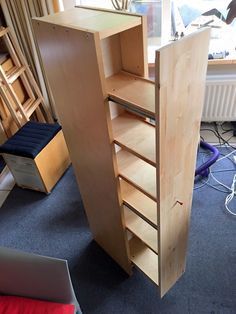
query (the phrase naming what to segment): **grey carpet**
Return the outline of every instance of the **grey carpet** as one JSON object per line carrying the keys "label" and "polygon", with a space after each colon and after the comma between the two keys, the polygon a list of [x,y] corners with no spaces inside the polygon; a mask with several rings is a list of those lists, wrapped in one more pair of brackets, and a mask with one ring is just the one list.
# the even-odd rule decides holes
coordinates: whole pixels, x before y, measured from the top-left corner
{"label": "grey carpet", "polygon": [[[129,278],[92,239],[75,179],[72,168],[70,168],[63,177],[49,196],[36,192],[15,187],[5,203],[0,210],[0,245],[19,249],[40,254],[67,259],[69,263],[72,279],[77,297],[84,313],[109,314],[162,313],[169,314],[202,313],[221,314],[236,313],[236,219],[224,212],[224,202],[225,194],[218,192],[207,186],[194,191],[187,264],[186,272],[182,277],[163,299],[159,299],[155,285],[138,270],[134,270],[133,276]],[[216,175],[230,184],[234,171],[218,174]],[[230,161],[225,160],[223,166],[229,168],[235,167]]]}

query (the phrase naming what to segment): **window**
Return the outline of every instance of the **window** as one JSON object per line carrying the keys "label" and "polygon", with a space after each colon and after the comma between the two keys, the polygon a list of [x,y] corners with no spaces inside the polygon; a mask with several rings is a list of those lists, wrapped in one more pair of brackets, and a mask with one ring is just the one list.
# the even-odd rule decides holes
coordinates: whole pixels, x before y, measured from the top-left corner
{"label": "window", "polygon": [[[187,34],[195,30],[200,27],[204,27],[204,25],[211,27],[211,37],[209,53],[213,54],[215,53],[223,56],[228,52],[233,58],[235,55],[236,39],[236,22],[234,21],[231,25],[227,25],[225,22],[227,14],[227,8],[231,0],[202,0],[198,1],[188,0],[177,0],[173,2],[173,6],[175,11],[179,16],[182,23],[182,28],[184,28],[184,32]],[[179,24],[176,28],[177,32],[180,25]],[[177,24],[178,23],[174,23],[174,24],[174,28]],[[174,15],[174,21],[177,15]]]}
{"label": "window", "polygon": [[[155,50],[161,45],[169,41],[174,36],[176,32],[187,34],[192,32],[205,24],[212,28],[210,47],[210,53],[228,51],[231,55],[235,55],[236,39],[236,20],[230,25],[225,24],[225,19],[227,15],[227,8],[231,0],[201,0],[197,1],[193,0],[132,0],[129,11],[147,15],[148,27],[148,57],[149,63],[154,62],[155,54]],[[113,9],[112,0],[76,0],[76,5],[85,5]]]}

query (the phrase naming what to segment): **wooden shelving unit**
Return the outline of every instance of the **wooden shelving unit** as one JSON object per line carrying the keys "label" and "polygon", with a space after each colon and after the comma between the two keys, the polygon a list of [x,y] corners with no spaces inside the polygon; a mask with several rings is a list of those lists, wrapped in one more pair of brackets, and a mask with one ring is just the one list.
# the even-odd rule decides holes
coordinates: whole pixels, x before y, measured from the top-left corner
{"label": "wooden shelving unit", "polygon": [[204,29],[159,49],[156,53],[155,72],[155,83],[147,79],[148,67],[146,45],[146,20],[144,16],[90,8],[78,7],[71,10],[33,20],[34,28],[45,69],[55,100],[79,186],[91,230],[95,241],[130,275],[134,264],[159,286],[159,290],[161,297],[172,287],[185,270],[188,231],[196,158],[208,55],[209,29]]}

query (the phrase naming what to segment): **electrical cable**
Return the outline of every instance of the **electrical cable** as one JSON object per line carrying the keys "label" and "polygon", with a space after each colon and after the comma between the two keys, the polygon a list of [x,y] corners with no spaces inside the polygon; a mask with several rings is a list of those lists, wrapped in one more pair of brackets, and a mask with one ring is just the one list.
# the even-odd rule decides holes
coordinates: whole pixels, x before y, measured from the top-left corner
{"label": "electrical cable", "polygon": [[213,130],[209,128],[202,128],[201,131],[209,131],[213,133],[214,133],[214,134],[217,138],[219,142],[220,146],[222,146],[221,141],[220,143],[219,138],[216,132]]}
{"label": "electrical cable", "polygon": [[[231,188],[226,185],[217,179],[213,174],[214,172],[213,173],[212,169],[210,169],[210,174],[214,181],[216,181],[218,184],[231,191]],[[224,156],[220,158],[215,162],[217,163],[222,160],[227,158],[228,159],[235,165],[234,161],[233,160],[229,158],[233,153],[236,153],[236,151],[234,151],[230,152],[230,153],[226,155],[222,154],[220,154]],[[226,192],[219,189],[216,190],[218,190],[225,193]],[[231,169],[234,170],[235,172],[235,169]]]}
{"label": "electrical cable", "polygon": [[[209,180],[210,180],[210,176],[209,175],[207,179],[205,182],[204,181],[202,185],[194,187],[194,190],[197,190],[205,186],[205,184],[206,186]],[[203,180],[202,179],[202,181],[203,181]]]}
{"label": "electrical cable", "polygon": [[[202,185],[194,187],[194,190],[200,189],[206,185],[222,193],[227,194],[228,194],[225,199],[225,203],[224,203],[226,211],[230,214],[236,217],[236,213],[235,213],[230,209],[228,205],[233,199],[236,194],[236,173],[234,176],[233,181],[231,187],[229,187],[225,184],[217,179],[213,174],[213,173],[229,171],[235,171],[235,169],[214,170],[212,170],[213,165],[212,167],[208,168],[210,172],[208,178]],[[224,156],[220,158],[215,162],[217,163],[226,158],[230,160],[235,166],[235,161],[234,161],[229,157],[233,154],[236,153],[235,149],[229,153],[225,155],[221,153]],[[209,182],[211,177],[218,185],[219,185],[224,188],[224,190],[217,187],[218,186],[213,185]],[[209,154],[205,152],[200,151],[199,153],[204,155],[209,156]],[[203,160],[204,162],[204,157]]]}
{"label": "electrical cable", "polygon": [[[215,162],[217,163],[222,160],[229,157],[231,155],[235,153],[236,153],[236,151],[231,151],[230,153],[226,155],[222,154],[220,154],[224,156],[220,158]],[[229,160],[231,160],[233,162],[230,158]]]}
{"label": "electrical cable", "polygon": [[233,132],[235,130],[232,128],[227,130],[223,128],[223,125],[227,122],[223,122],[220,126],[223,132],[221,133],[224,134],[229,132]]}
{"label": "electrical cable", "polygon": [[213,175],[211,171],[210,170],[210,174],[214,181],[215,181],[220,185],[227,189],[228,191],[232,191],[230,190],[232,189],[220,181]]}
{"label": "electrical cable", "polygon": [[214,125],[214,130],[213,130],[209,128],[201,128],[201,131],[209,131],[213,133],[216,137],[218,140],[220,147],[221,147],[226,144],[230,147],[234,149],[236,149],[236,147],[229,143],[230,140],[234,137],[233,135],[231,136],[227,139],[223,138],[220,134],[218,128],[218,127],[215,123]]}
{"label": "electrical cable", "polygon": [[235,169],[225,169],[221,170],[217,170],[211,172],[213,173],[215,173],[226,172],[235,171]]}
{"label": "electrical cable", "polygon": [[236,194],[236,175],[235,173],[231,187],[231,193],[226,197],[225,202],[225,207],[226,209],[231,215],[236,216],[236,213],[235,213],[229,209],[228,204],[229,206],[229,204],[233,199]]}
{"label": "electrical cable", "polygon": [[228,191],[222,190],[218,188],[212,184],[210,184],[209,182],[205,184],[212,188],[218,191],[219,192],[226,194],[228,193]]}
{"label": "electrical cable", "polygon": [[217,134],[219,139],[221,139],[224,143],[225,144],[226,144],[234,149],[236,149],[236,147],[230,144],[229,141],[233,136],[233,135],[228,139],[227,140],[223,138],[220,134],[218,128],[218,126],[215,122],[214,124],[215,131]]}
{"label": "electrical cable", "polygon": [[[214,181],[218,183],[221,186],[228,190],[227,192],[217,188],[217,187],[207,184],[209,185],[213,188],[221,192],[226,193],[230,193],[226,196],[225,203],[225,208],[227,211],[229,213],[234,216],[236,216],[236,212],[235,214],[228,206],[229,204],[233,199],[236,194],[236,174],[234,175],[232,185],[231,183],[231,187],[229,187],[217,179],[213,174],[211,168],[210,170],[210,174]],[[218,162],[223,159],[227,158],[232,162],[235,164],[229,157],[231,155],[236,152],[234,151],[232,151],[232,152],[224,156],[218,160],[216,161]]]}
{"label": "electrical cable", "polygon": [[[232,201],[236,194],[236,174],[234,175],[233,180],[233,181],[230,187],[225,184],[216,178],[214,174],[215,173],[230,171],[236,171],[236,169],[232,169],[214,170],[211,168],[214,166],[210,166],[212,167],[209,167],[209,174],[208,178],[202,185],[198,186],[195,187],[194,190],[199,189],[205,186],[206,185],[222,193],[228,194],[225,199],[225,203],[224,203],[226,211],[231,214],[231,215],[236,216],[236,212],[232,211],[229,207],[229,203]],[[234,150],[225,155],[221,154],[224,157],[220,157],[216,162],[217,163],[227,158],[228,159],[235,165],[236,163],[236,157],[233,161],[230,157],[235,153],[236,153],[236,147],[230,144],[229,142],[233,137],[234,135],[230,136],[227,140],[220,134],[218,126],[215,122],[214,125],[214,130],[208,128],[204,128],[200,130],[203,131],[209,131],[213,133],[216,137],[218,140],[219,144],[220,147],[224,146],[226,149],[230,148]],[[234,130],[232,129],[227,130],[223,128],[224,123],[220,125],[221,129],[225,132],[222,134],[224,134]],[[218,184],[218,185],[224,189],[222,189],[210,183],[210,178]],[[210,156],[206,152],[205,155]],[[205,152],[198,152],[200,153],[204,153]],[[213,145],[217,147],[218,145]]]}

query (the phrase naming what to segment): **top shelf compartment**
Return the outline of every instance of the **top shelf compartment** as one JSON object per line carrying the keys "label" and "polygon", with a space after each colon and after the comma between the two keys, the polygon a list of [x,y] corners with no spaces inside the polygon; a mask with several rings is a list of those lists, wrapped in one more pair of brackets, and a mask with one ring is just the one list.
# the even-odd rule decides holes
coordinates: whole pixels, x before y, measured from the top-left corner
{"label": "top shelf compartment", "polygon": [[141,25],[142,21],[142,17],[138,15],[132,14],[118,14],[114,12],[106,10],[82,7],[78,7],[80,6],[52,15],[48,15],[39,19],[44,22],[48,22],[55,25],[61,25],[67,27],[89,32],[93,33],[98,31],[99,35],[99,39],[103,39],[108,37],[139,25]]}
{"label": "top shelf compartment", "polygon": [[110,99],[143,115],[151,118],[155,119],[155,86],[154,82],[123,72],[121,72],[112,76],[111,76],[106,79],[106,86],[108,95]]}

